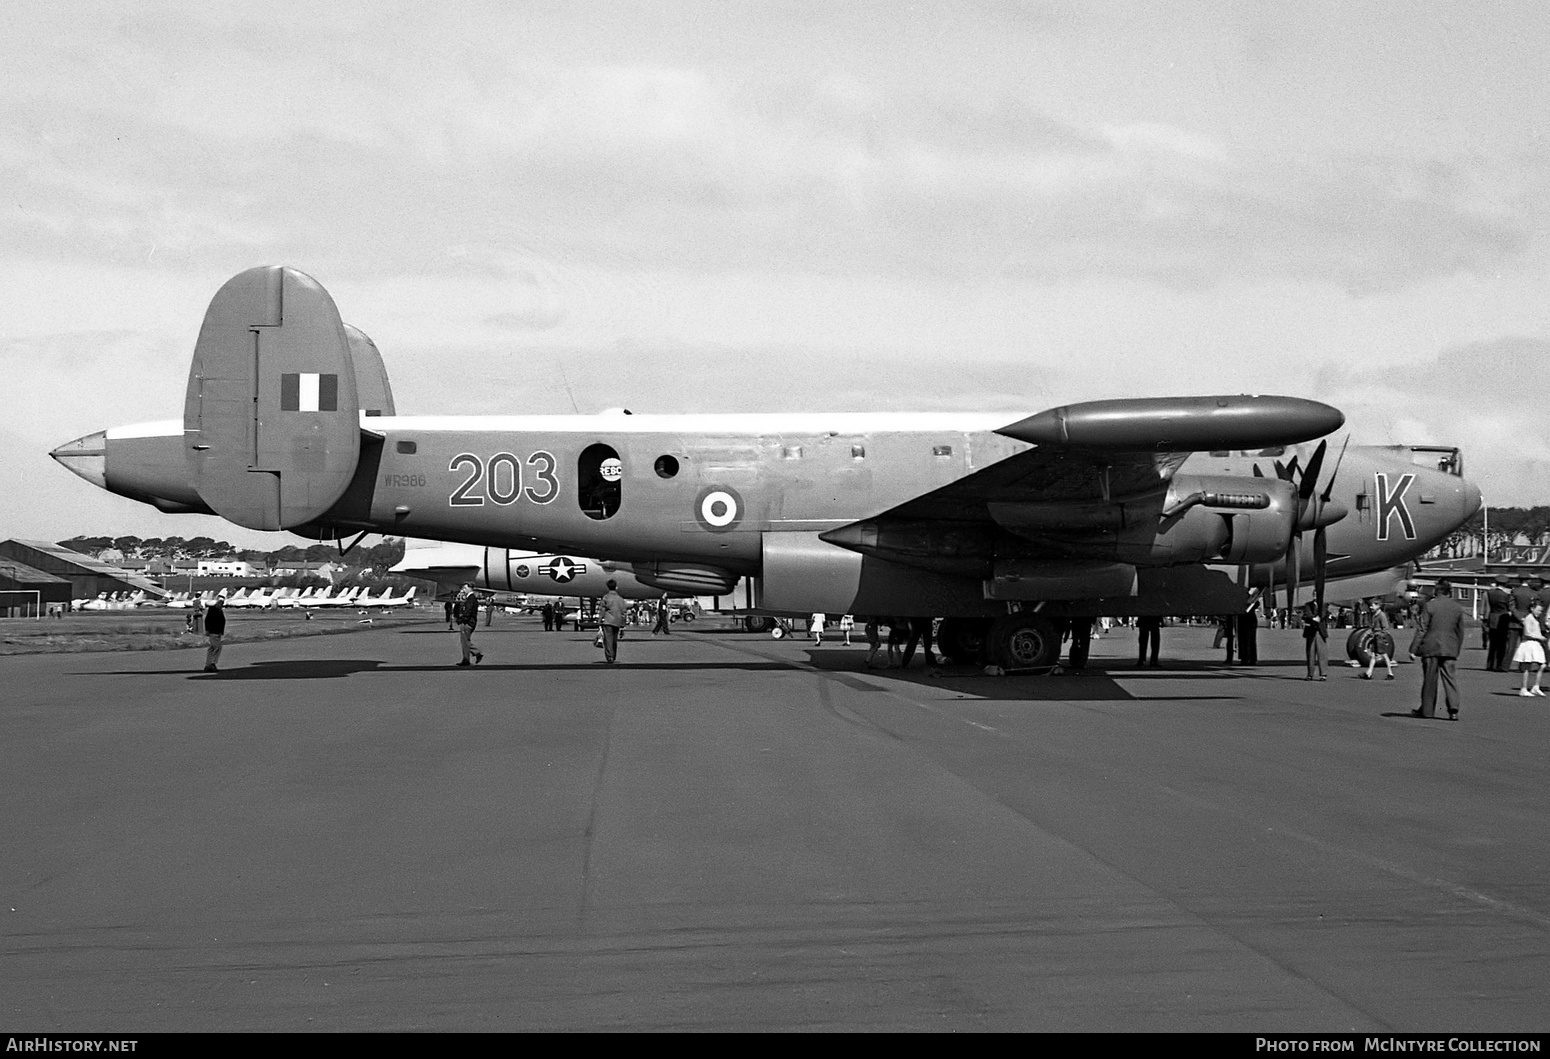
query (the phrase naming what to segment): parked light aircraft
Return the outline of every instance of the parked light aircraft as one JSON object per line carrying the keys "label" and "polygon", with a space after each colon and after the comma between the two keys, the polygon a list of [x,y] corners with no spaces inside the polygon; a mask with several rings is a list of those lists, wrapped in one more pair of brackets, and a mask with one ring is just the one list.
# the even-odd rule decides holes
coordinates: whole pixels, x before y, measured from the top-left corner
{"label": "parked light aircraft", "polygon": [[397,416],[381,357],[371,339],[342,322],[332,299],[316,280],[275,265],[245,271],[226,283],[211,301],[196,343],[182,420],[109,429],[63,445],[52,456],[84,479],[167,512],[215,513],[240,526],[329,539],[366,531],[502,548],[610,556],[649,586],[671,592],[728,594],[739,577],[757,577],[755,605],[770,613],[943,616],[944,651],[953,656],[979,640],[1006,666],[1038,666],[1054,659],[1060,640],[1051,619],[1112,615],[1224,614],[1243,610],[1258,586],[1296,588],[1309,572],[1320,596],[1326,577],[1370,574],[1410,562],[1470,518],[1481,501],[1453,455],[1440,467],[1431,450],[1308,444],[1339,429],[1344,416],[1324,403],[1284,396],[1153,397],[1074,404],[1034,413],[625,416]]}

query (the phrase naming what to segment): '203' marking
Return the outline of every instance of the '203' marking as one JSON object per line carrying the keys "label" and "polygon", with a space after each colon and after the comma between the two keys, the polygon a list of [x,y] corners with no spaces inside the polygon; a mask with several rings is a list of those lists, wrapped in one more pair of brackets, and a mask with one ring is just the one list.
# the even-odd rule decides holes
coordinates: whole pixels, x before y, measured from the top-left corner
{"label": "'203' marking", "polygon": [[554,473],[558,461],[548,451],[537,451],[525,460],[534,484],[524,486],[522,465],[516,456],[507,452],[495,453],[487,461],[472,453],[460,453],[450,461],[449,471],[468,468],[468,476],[449,496],[449,507],[482,507],[488,499],[498,505],[508,505],[525,495],[528,501],[538,504],[549,504],[559,493],[559,482]]}

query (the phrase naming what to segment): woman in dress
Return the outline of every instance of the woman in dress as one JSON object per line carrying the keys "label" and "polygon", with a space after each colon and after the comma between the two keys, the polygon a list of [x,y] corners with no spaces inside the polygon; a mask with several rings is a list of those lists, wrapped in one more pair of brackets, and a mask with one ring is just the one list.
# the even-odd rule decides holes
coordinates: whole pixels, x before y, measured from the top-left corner
{"label": "woman in dress", "polygon": [[1545,609],[1543,604],[1536,601],[1524,617],[1522,637],[1513,658],[1523,675],[1520,697],[1545,696],[1540,687],[1541,675],[1546,662],[1544,629],[1543,624]]}

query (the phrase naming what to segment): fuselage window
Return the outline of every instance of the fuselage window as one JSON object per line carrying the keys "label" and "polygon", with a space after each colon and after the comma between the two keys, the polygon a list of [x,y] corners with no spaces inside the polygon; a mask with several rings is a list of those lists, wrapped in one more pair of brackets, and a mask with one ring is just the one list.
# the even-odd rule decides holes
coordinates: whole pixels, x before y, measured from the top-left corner
{"label": "fuselage window", "polygon": [[654,464],[655,473],[661,478],[670,479],[676,476],[679,470],[679,462],[673,455],[662,455],[657,458]]}
{"label": "fuselage window", "polygon": [[408,440],[400,440],[396,442],[396,451],[400,454],[415,454],[417,451],[417,442]]}
{"label": "fuselage window", "polygon": [[933,447],[932,452],[934,457],[951,457],[953,450],[951,445],[939,445]]}
{"label": "fuselage window", "polygon": [[596,443],[583,450],[578,460],[577,473],[579,507],[591,519],[602,520],[612,517],[618,510],[621,500],[622,463],[616,450],[606,444]]}

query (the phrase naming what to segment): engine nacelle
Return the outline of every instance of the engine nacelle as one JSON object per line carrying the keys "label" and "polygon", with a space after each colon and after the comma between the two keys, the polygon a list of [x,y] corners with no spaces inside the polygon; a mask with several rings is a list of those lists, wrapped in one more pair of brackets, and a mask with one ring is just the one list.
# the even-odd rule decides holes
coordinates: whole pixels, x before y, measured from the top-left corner
{"label": "engine nacelle", "polygon": [[731,594],[738,580],[738,575],[723,568],[709,565],[671,562],[631,563],[631,571],[642,584],[676,595],[699,595],[722,596]]}
{"label": "engine nacelle", "polygon": [[1273,562],[1285,554],[1296,526],[1299,508],[1295,487],[1282,479],[1179,475],[1171,482],[1161,527],[1152,547],[1153,559],[1171,563],[1224,561],[1235,564]]}

